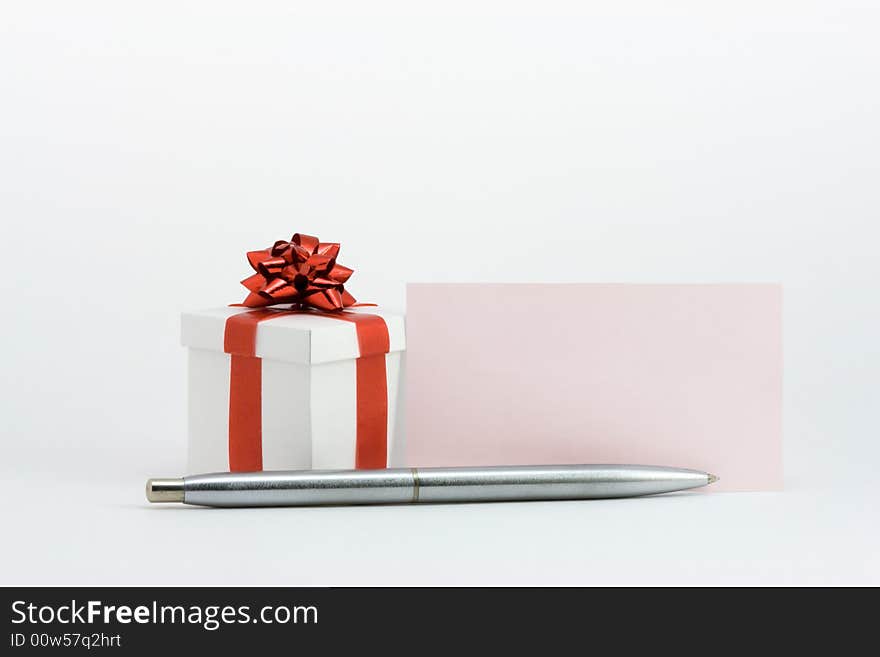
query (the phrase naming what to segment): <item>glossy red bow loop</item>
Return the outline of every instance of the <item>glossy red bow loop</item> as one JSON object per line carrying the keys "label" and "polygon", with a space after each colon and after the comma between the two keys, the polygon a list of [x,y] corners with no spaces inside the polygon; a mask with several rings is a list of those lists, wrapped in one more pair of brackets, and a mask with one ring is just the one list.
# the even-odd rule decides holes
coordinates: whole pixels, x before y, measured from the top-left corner
{"label": "glossy red bow loop", "polygon": [[279,240],[269,249],[247,252],[247,258],[256,273],[241,282],[250,292],[242,305],[252,308],[287,303],[303,308],[313,308],[325,311],[339,311],[356,303],[355,298],[345,290],[344,284],[354,272],[336,261],[341,246],[337,243],[322,243],[315,237],[298,233],[293,235],[290,241]]}

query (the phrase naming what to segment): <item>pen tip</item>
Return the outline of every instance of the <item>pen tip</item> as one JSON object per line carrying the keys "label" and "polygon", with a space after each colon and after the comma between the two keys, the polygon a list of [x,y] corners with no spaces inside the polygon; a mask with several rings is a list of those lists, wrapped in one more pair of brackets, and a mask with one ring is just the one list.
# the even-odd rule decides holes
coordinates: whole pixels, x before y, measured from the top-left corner
{"label": "pen tip", "polygon": [[161,478],[149,479],[146,484],[146,497],[149,502],[153,503],[184,502],[184,480],[179,478],[173,479]]}
{"label": "pen tip", "polygon": [[719,480],[719,477],[713,474],[707,472],[708,480],[707,484],[711,484]]}

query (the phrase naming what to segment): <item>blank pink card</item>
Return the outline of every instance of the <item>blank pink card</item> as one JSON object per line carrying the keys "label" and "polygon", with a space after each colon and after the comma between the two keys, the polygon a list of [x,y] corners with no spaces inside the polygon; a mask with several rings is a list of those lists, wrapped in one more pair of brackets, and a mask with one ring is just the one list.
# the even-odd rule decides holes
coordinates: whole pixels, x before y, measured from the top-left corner
{"label": "blank pink card", "polygon": [[583,463],[628,463],[687,467],[713,472],[721,478],[712,490],[769,490],[782,488],[782,373],[781,286],[772,284],[410,284],[407,291],[407,464],[414,466]]}

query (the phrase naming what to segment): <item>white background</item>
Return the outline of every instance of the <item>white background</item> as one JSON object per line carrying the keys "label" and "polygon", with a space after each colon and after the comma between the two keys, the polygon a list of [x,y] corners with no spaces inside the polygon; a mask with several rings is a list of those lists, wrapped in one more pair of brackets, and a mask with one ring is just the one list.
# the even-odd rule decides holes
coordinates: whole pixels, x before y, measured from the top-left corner
{"label": "white background", "polygon": [[[459,3],[303,2],[4,2],[0,11],[0,289],[4,303],[0,392],[2,548],[0,583],[513,584],[797,584],[880,583],[876,472],[880,460],[878,262],[880,206],[880,13],[877,3],[830,0],[711,2],[469,2]],[[361,299],[403,307],[405,281],[782,282],[785,286],[785,492],[769,494],[688,495],[644,500],[409,508],[212,511],[147,507],[142,492],[146,476],[179,474],[185,461],[184,351],[178,344],[178,312],[242,299],[245,250],[264,247],[296,230],[343,242],[341,262],[357,270],[349,288]]]}

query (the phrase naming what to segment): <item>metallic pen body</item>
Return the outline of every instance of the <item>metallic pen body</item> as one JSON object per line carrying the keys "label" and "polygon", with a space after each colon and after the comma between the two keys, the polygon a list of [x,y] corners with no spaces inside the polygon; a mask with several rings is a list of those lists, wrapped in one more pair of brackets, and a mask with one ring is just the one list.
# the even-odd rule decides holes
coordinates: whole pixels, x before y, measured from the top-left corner
{"label": "metallic pen body", "polygon": [[658,494],[705,486],[715,480],[714,476],[695,470],[650,466],[614,465],[549,465],[545,466],[510,466],[321,471],[269,471],[246,473],[220,473],[189,476],[182,479],[149,480],[146,494],[150,501],[179,502],[198,505],[228,507],[341,505],[471,502],[616,498]]}

